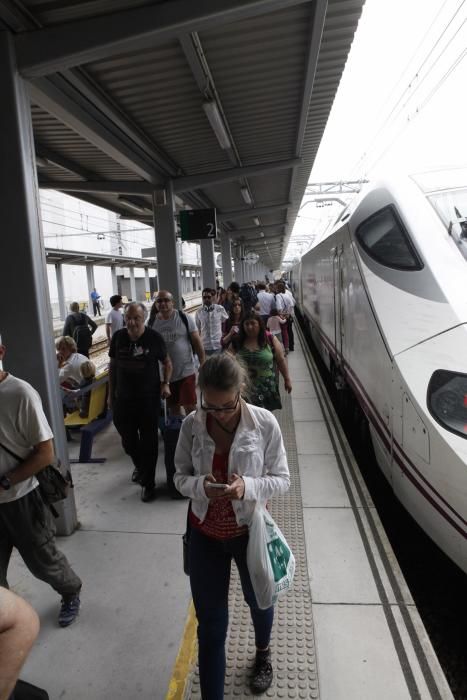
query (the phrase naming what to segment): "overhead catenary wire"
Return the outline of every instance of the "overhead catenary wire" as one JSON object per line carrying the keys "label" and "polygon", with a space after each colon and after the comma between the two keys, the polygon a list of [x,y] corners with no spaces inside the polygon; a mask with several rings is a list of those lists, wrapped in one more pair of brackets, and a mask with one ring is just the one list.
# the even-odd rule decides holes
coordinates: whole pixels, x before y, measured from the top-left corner
{"label": "overhead catenary wire", "polygon": [[463,60],[467,54],[467,49],[464,49],[459,56],[455,59],[423,102],[416,109],[411,118],[408,118],[401,128],[380,154],[368,168],[368,171],[375,167],[375,165],[379,162],[407,128],[411,122],[422,110],[435,95],[447,79]]}
{"label": "overhead catenary wire", "polygon": [[[467,0],[462,0],[453,13],[422,60],[420,64],[378,130],[373,136],[369,144],[364,150],[362,154],[349,171],[353,173],[363,164],[364,160],[370,158],[375,147],[375,143],[384,130],[388,130],[399,118],[410,101],[431,73],[450,45],[455,36],[460,32],[466,21],[464,19],[432,63],[424,75],[420,78],[420,74],[439,44],[465,4]],[[445,7],[446,1],[436,15],[434,19],[425,33],[415,52],[407,63],[402,75],[406,72],[420,46],[423,42],[439,16],[440,12]],[[408,99],[401,105],[401,103],[410,91]],[[371,168],[366,167],[365,173]],[[391,145],[395,142],[393,138]]]}

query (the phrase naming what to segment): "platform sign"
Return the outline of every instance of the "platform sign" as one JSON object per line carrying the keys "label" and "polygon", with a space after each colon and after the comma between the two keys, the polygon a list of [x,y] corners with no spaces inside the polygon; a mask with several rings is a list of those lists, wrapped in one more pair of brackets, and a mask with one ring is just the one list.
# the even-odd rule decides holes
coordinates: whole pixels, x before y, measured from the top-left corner
{"label": "platform sign", "polygon": [[213,207],[212,209],[184,210],[180,211],[180,221],[181,237],[183,241],[190,241],[202,239],[214,239],[217,235],[216,210]]}

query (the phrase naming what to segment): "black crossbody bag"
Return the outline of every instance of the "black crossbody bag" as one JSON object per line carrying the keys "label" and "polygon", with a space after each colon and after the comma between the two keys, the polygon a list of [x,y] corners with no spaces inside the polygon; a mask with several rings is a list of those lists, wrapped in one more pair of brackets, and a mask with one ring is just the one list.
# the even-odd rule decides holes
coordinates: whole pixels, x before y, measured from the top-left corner
{"label": "black crossbody bag", "polygon": [[[65,499],[68,495],[70,488],[74,487],[71,473],[68,469],[63,475],[60,468],[61,464],[59,458],[56,463],[48,465],[39,472],[34,475],[38,481],[41,495],[44,502],[48,506],[55,517],[59,515],[54,506],[55,503]],[[25,461],[0,442],[0,446],[9,454],[19,462]]]}

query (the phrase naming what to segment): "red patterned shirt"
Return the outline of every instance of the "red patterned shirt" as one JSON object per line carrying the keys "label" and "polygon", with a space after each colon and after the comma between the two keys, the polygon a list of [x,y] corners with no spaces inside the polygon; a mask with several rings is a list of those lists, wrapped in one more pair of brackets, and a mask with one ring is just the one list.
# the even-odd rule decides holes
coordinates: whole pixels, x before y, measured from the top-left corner
{"label": "red patterned shirt", "polygon": [[[211,499],[206,516],[202,524],[197,517],[190,510],[190,522],[191,526],[199,530],[204,534],[214,539],[230,539],[244,534],[248,532],[248,526],[239,526],[237,523],[231,500],[219,498],[221,499]],[[215,478],[218,483],[228,483],[228,462],[229,452],[221,454],[215,453],[213,457],[212,472]]]}

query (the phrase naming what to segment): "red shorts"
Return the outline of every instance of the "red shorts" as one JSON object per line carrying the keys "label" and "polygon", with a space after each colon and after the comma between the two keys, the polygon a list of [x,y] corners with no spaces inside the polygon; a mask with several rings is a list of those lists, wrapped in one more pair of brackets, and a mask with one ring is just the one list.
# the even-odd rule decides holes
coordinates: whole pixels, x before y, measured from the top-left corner
{"label": "red shorts", "polygon": [[178,406],[193,406],[197,404],[196,385],[196,375],[192,374],[179,380],[170,383],[171,396],[167,400],[167,404],[169,407]]}

